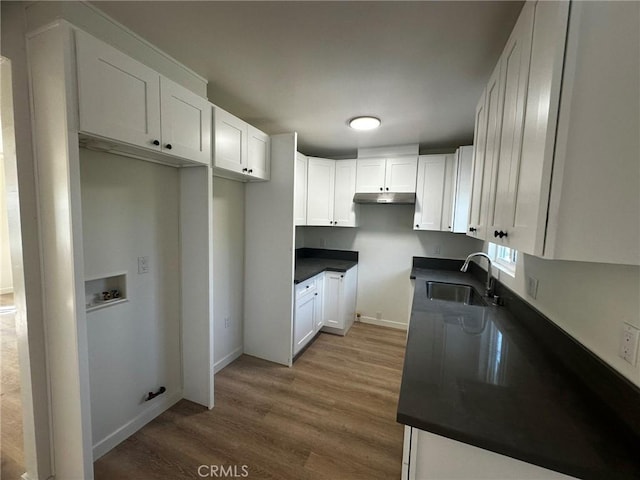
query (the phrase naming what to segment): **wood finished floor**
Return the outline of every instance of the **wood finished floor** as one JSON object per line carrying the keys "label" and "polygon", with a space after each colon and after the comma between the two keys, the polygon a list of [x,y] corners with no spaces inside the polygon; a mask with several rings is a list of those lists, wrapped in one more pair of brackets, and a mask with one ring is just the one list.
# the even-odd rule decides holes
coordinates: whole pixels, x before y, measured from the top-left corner
{"label": "wood finished floor", "polygon": [[243,474],[239,466],[248,465],[248,479],[309,480],[393,480],[400,479],[403,435],[403,428],[395,420],[405,343],[406,332],[357,323],[345,338],[322,333],[290,369],[244,355],[215,376],[215,408],[209,411],[193,403],[182,400],[95,463],[95,479],[100,480],[127,479],[170,479],[199,478],[199,465],[238,466],[237,475]]}
{"label": "wood finished floor", "polygon": [[[18,480],[24,471],[22,420],[22,409],[15,323],[15,313],[6,313],[4,309],[0,308],[0,371],[1,375],[0,388],[0,478],[8,480]],[[0,295],[0,307],[13,306],[13,294]]]}

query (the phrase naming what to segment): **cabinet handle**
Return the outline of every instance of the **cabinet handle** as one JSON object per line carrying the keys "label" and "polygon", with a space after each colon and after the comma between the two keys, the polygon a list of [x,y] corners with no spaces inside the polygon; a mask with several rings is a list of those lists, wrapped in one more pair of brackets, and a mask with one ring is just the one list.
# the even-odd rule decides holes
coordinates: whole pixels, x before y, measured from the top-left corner
{"label": "cabinet handle", "polygon": [[380,191],[383,191],[383,187],[380,187]]}
{"label": "cabinet handle", "polygon": [[250,174],[254,171],[251,169],[249,169],[248,172]]}
{"label": "cabinet handle", "polygon": [[160,141],[158,140],[153,140],[152,143],[153,145],[158,146],[160,145]]}
{"label": "cabinet handle", "polygon": [[419,224],[416,224],[416,228],[419,228]]}
{"label": "cabinet handle", "polygon": [[500,234],[500,238],[507,237],[508,235],[508,233],[506,232],[501,231]]}
{"label": "cabinet handle", "polygon": [[500,233],[499,231],[495,230],[494,232],[494,236],[495,238],[499,237]]}
{"label": "cabinet handle", "polygon": [[243,168],[242,171],[242,172],[246,172],[249,170],[247,168]]}
{"label": "cabinet handle", "polygon": [[316,296],[319,294],[317,293],[313,294]]}
{"label": "cabinet handle", "polygon": [[336,221],[334,221],[334,225],[337,225],[339,223]]}
{"label": "cabinet handle", "polygon": [[340,278],[344,278],[344,275],[340,275]]}
{"label": "cabinet handle", "polygon": [[310,285],[307,285],[306,287],[307,289],[310,288]]}
{"label": "cabinet handle", "polygon": [[469,230],[471,232],[476,232],[477,230],[476,228],[472,227],[470,227]]}
{"label": "cabinet handle", "polygon": [[389,191],[389,187],[386,187],[386,191]]}
{"label": "cabinet handle", "polygon": [[172,149],[172,145],[170,144],[166,144],[165,147],[166,149],[170,150]]}

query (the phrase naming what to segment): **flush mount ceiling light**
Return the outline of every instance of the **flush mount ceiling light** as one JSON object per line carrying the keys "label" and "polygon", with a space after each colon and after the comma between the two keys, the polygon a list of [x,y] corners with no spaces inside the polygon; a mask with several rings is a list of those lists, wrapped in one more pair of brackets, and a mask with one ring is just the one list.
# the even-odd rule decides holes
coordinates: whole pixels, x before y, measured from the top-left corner
{"label": "flush mount ceiling light", "polygon": [[360,116],[354,118],[349,121],[349,126],[356,130],[371,130],[376,128],[380,126],[381,122],[379,118],[374,117],[370,116]]}

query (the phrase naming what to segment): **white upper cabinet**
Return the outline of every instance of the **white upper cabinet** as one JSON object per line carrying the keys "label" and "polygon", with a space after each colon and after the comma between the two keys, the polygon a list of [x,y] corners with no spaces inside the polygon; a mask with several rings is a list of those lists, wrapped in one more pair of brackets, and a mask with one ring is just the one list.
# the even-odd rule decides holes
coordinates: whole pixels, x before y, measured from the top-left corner
{"label": "white upper cabinet", "polygon": [[[306,225],[324,226],[357,227],[357,205],[353,203],[356,186],[356,160],[334,160],[309,157],[307,171]],[[302,203],[302,200],[296,197],[296,203]],[[298,165],[295,176],[298,177]],[[296,219],[296,225],[302,225]],[[301,164],[300,171],[304,168]]]}
{"label": "white upper cabinet", "polygon": [[[500,70],[499,81],[495,71],[476,112],[473,190],[469,234],[505,245],[525,253],[552,259],[640,265],[640,209],[637,201],[640,184],[638,161],[640,150],[637,133],[640,128],[638,74],[640,67],[640,5],[636,2],[573,2],[570,7],[568,2],[526,2],[496,70]],[[497,84],[500,95],[490,97]],[[620,65],[619,58],[626,58],[624,68]]]}
{"label": "white upper cabinet", "polygon": [[161,77],[160,87],[161,95],[161,143],[162,151],[170,151],[175,155],[197,161],[206,164],[210,164],[211,150],[211,126],[210,103],[166,78]]}
{"label": "white upper cabinet", "polygon": [[270,143],[269,136],[237,117],[214,105],[213,110],[213,166],[215,175],[241,181],[258,181],[270,179]]}
{"label": "white upper cabinet", "polygon": [[211,152],[210,142],[211,130],[208,100],[200,97],[105,43],[81,31],[75,31],[76,41],[79,111],[79,129],[82,133],[190,160],[203,164],[209,164]]}
{"label": "white upper cabinet", "polygon": [[335,186],[333,226],[353,227],[357,226],[357,206],[353,201],[354,195],[356,191],[356,159],[351,160],[339,160],[335,161]]}
{"label": "white upper cabinet", "polygon": [[270,180],[270,141],[269,136],[251,125],[248,125],[248,174],[258,179],[266,180]]}
{"label": "white upper cabinet", "polygon": [[232,172],[243,173],[247,172],[248,153],[247,151],[248,145],[247,138],[248,132],[246,123],[240,119],[218,107],[213,107],[214,127],[214,151],[213,166],[222,168]]}
{"label": "white upper cabinet", "polygon": [[297,151],[295,169],[294,190],[294,224],[297,226],[303,226],[307,224],[307,178],[308,160],[306,156],[298,152]]}
{"label": "white upper cabinet", "polygon": [[386,159],[382,158],[374,158],[370,159],[357,159],[357,181],[356,190],[360,193],[376,193],[384,190],[385,181]]}
{"label": "white upper cabinet", "polygon": [[488,224],[488,237],[493,241],[510,246],[514,234],[513,230],[515,206],[519,181],[520,157],[529,74],[535,3],[527,2],[524,6],[501,58],[501,71],[500,94],[502,101],[502,125],[497,137],[496,154],[494,158],[492,192],[489,203]]}
{"label": "white upper cabinet", "polygon": [[307,186],[307,225],[322,226],[328,226],[333,225],[335,187],[335,160],[308,157]]}
{"label": "white upper cabinet", "polygon": [[458,148],[456,153],[457,165],[457,173],[455,177],[455,190],[453,198],[453,207],[452,211],[453,217],[451,221],[452,225],[452,231],[455,233],[466,233],[468,228],[471,197],[472,179],[473,146],[463,146]]}
{"label": "white upper cabinet", "polygon": [[398,193],[411,193],[416,191],[417,161],[417,156],[401,156],[389,158],[359,158],[357,161],[357,178],[356,191],[359,193],[393,192]]}
{"label": "white upper cabinet", "polygon": [[81,31],[76,31],[76,45],[78,78],[80,131],[160,151],[161,132],[160,127],[160,75],[156,72],[103,42]]}
{"label": "white upper cabinet", "polygon": [[447,155],[424,155],[419,157],[417,180],[418,187],[415,210],[414,229],[421,230],[441,230],[445,184],[445,176]]}
{"label": "white upper cabinet", "polygon": [[419,157],[418,165],[417,190],[414,223],[414,230],[434,230],[464,233],[467,229],[469,209],[469,203],[471,195],[471,160],[472,146],[459,147],[455,154],[425,155]]}
{"label": "white upper cabinet", "polygon": [[385,191],[401,193],[411,193],[416,191],[417,161],[417,157],[413,156],[402,156],[400,157],[390,158],[386,159],[385,187]]}
{"label": "white upper cabinet", "polygon": [[485,153],[487,137],[486,93],[485,89],[479,101],[475,113],[474,143],[473,148],[472,176],[471,189],[471,199],[469,211],[468,227],[466,231],[467,235],[479,238],[484,238],[479,236],[481,228],[481,221],[482,201],[485,170]]}
{"label": "white upper cabinet", "polygon": [[470,225],[468,234],[484,240],[488,240],[487,219],[490,204],[494,193],[493,180],[494,165],[498,154],[498,142],[502,121],[502,104],[500,92],[500,81],[501,63],[499,62],[491,76],[485,92],[483,109],[479,105],[477,111],[480,121],[485,120],[486,124],[485,130],[476,135],[476,140],[480,143],[484,143],[484,155],[480,150],[480,146],[476,151],[474,167],[474,177],[472,201],[470,216]]}

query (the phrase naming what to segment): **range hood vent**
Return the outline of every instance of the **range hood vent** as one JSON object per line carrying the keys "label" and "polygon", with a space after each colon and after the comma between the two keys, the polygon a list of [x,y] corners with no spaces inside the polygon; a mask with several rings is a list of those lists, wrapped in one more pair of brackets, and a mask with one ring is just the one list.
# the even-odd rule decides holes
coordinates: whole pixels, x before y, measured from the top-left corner
{"label": "range hood vent", "polygon": [[360,204],[399,204],[403,205],[414,204],[416,203],[416,193],[404,193],[382,192],[380,193],[357,193],[354,195],[353,202]]}

